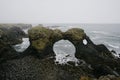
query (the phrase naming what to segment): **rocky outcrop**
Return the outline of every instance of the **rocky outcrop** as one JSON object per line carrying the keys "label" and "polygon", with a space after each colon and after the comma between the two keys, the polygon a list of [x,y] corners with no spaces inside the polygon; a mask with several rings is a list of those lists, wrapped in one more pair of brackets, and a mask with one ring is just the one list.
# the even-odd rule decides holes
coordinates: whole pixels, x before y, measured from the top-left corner
{"label": "rocky outcrop", "polygon": [[[47,28],[44,27],[40,25],[29,30],[28,33],[30,41],[30,47],[20,55],[11,59],[7,60],[4,62],[0,63],[0,76],[1,80],[8,80],[6,79],[13,80],[119,80],[120,68],[120,60],[115,58],[114,57],[110,51],[102,44],[98,45],[94,44],[86,34],[83,29],[75,28],[69,29],[68,31],[64,32],[62,32],[59,30],[58,29],[54,30]],[[76,49],[75,57],[78,59],[80,59],[80,62],[78,62],[78,66],[76,66],[74,62],[68,62],[68,64],[61,65],[54,62],[55,58],[55,54],[53,51],[53,47],[54,43],[62,39],[68,40],[71,42],[72,42]],[[4,45],[7,43],[2,43],[3,42],[2,40],[0,45]],[[4,32],[5,31],[0,31],[1,36]],[[9,53],[9,49],[8,52],[4,52],[4,54],[8,54]],[[14,50],[10,52],[15,54]]]}
{"label": "rocky outcrop", "polygon": [[[105,46],[101,44],[102,45],[95,45],[84,32],[84,30],[76,28],[70,29],[68,31],[64,32],[58,31],[57,34],[55,33],[56,29],[55,31],[50,29],[45,28],[40,26],[34,28],[30,30],[29,29],[29,33],[31,44],[31,46],[38,51],[38,53],[42,54],[42,55],[46,56],[52,53],[53,53],[52,48],[49,47],[52,47],[55,42],[59,40],[64,39],[71,41],[74,45],[76,49],[76,53],[75,54],[76,58],[81,59],[82,59],[87,62],[87,63],[91,65],[91,67],[95,69],[95,73],[94,73],[96,77],[98,77],[102,74],[104,75],[107,74],[112,74],[118,76],[119,74],[113,69],[119,66],[120,66],[118,61],[116,60],[112,54]],[[87,44],[85,45],[83,42],[83,40],[86,40]],[[44,51],[52,51],[50,52],[46,54],[45,54],[46,52]],[[101,71],[102,72],[97,71],[97,69]],[[116,65],[118,66],[113,66]],[[100,75],[96,75],[99,74],[100,74]],[[54,35],[58,35],[56,36]],[[110,64],[111,63],[113,64]],[[106,69],[108,70],[105,70]],[[114,73],[115,72],[117,73]]]}
{"label": "rocky outcrop", "polygon": [[[45,52],[49,50],[52,52],[48,52],[50,53],[48,54],[53,53],[53,49],[52,48],[54,43],[62,39],[65,39],[70,41],[76,46],[79,44],[83,44],[83,42],[82,42],[86,35],[84,32],[84,30],[76,28],[71,29],[64,33],[65,32],[60,32],[62,31],[55,29],[57,30],[52,30],[44,27],[42,26],[39,26],[35,27],[29,30],[28,32],[31,44],[31,48],[32,47],[38,51],[38,53],[43,54],[47,53]],[[51,50],[47,48],[50,48],[51,46]],[[79,51],[78,49],[77,51]]]}
{"label": "rocky outcrop", "polygon": [[1,36],[0,39],[1,41],[11,45],[21,43],[22,41],[22,37],[26,37],[26,34],[18,27],[12,27],[8,29],[8,28],[1,27],[0,30],[1,31],[0,36]]}
{"label": "rocky outcrop", "polygon": [[18,27],[22,29],[32,28],[32,25],[30,24],[0,24],[0,28],[4,28],[2,27],[7,28],[9,28],[7,29],[14,27]]}
{"label": "rocky outcrop", "polygon": [[40,26],[36,26],[38,27],[35,27],[29,30],[28,32],[30,40],[31,46],[31,47],[37,51],[39,53],[40,57],[43,57],[48,55],[52,55],[53,53],[53,49],[52,49],[54,42],[58,41],[58,40],[62,39],[62,32],[59,30],[54,30],[54,31],[50,29]]}
{"label": "rocky outcrop", "polygon": [[26,37],[26,34],[18,27],[14,27],[8,28],[4,27],[0,27],[0,62],[4,61],[8,59],[10,59],[18,55],[16,51],[13,49],[12,45],[14,45],[22,42],[22,37]]}

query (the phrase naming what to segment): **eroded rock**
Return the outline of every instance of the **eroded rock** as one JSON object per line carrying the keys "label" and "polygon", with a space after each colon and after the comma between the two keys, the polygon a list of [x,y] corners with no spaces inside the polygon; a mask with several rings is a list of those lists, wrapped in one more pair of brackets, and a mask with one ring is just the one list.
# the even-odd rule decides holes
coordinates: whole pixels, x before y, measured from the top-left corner
{"label": "eroded rock", "polygon": [[[30,46],[19,58],[17,57],[14,59],[10,59],[0,64],[0,78],[3,80],[9,79],[10,80],[97,80],[97,78],[99,78],[98,80],[114,79],[119,80],[119,78],[116,78],[119,76],[120,72],[120,63],[119,59],[115,59],[112,55],[110,51],[103,45],[95,45],[85,33],[84,30],[77,28],[72,28],[65,32],[61,32],[60,30],[54,30],[47,28],[44,27],[40,25],[38,26],[33,28],[28,31],[28,33],[30,41]],[[53,47],[54,43],[62,39],[69,40],[75,46],[76,50],[75,57],[78,59],[82,60],[84,63],[85,64],[81,63],[80,62],[78,66],[75,66],[74,62],[68,62],[68,64],[60,65],[62,64],[57,64],[53,61],[55,61],[54,55],[56,54],[53,51]],[[5,50],[4,48],[1,53],[5,52],[4,53],[6,54],[14,52],[14,50],[10,52],[9,49],[13,50],[11,48],[7,48],[7,50],[5,46]],[[2,43],[5,39],[1,42],[0,46],[6,45],[6,43]],[[0,31],[1,36],[1,38],[4,32],[5,31]],[[105,76],[109,74],[114,75],[113,77],[111,76]],[[87,44],[84,43],[83,40],[86,40]],[[6,55],[4,56],[8,56],[10,55]],[[2,57],[0,58],[1,60],[2,58]],[[104,77],[99,77],[102,76]]]}
{"label": "eroded rock", "polygon": [[50,55],[53,53],[53,46],[54,42],[58,41],[58,40],[62,39],[62,32],[59,30],[54,30],[54,31],[50,29],[46,28],[42,26],[39,26],[35,27],[29,30],[28,32],[30,40],[31,45],[34,49],[38,50],[37,51],[40,55],[41,56],[43,57],[44,54],[46,57],[47,54]]}
{"label": "eroded rock", "polygon": [[10,59],[17,56],[18,55],[16,51],[13,49],[12,45],[17,44],[22,42],[22,37],[25,37],[27,35],[18,27],[11,27],[7,28],[5,27],[1,27],[1,24],[0,26],[0,62],[3,61]]}
{"label": "eroded rock", "polygon": [[11,45],[19,43],[23,42],[22,41],[22,37],[26,37],[26,34],[18,27],[12,27],[8,29],[9,28],[0,27],[0,32],[1,38],[0,39],[1,41]]}
{"label": "eroded rock", "polygon": [[[116,75],[117,77],[117,75],[111,72],[109,72],[109,70],[114,71],[114,70],[112,69],[116,67],[112,65],[109,63],[117,64],[115,65],[120,66],[116,61],[113,56],[111,52],[103,45],[95,45],[85,33],[84,30],[78,28],[74,28],[70,29],[69,30],[65,32],[61,32],[60,30],[54,30],[48,29],[44,27],[40,26],[36,26],[38,27],[32,28],[33,29],[29,30],[29,34],[31,42],[31,46],[35,49],[40,53],[45,56],[49,54],[45,52],[48,52],[48,50],[50,55],[51,53],[54,54],[53,50],[52,49],[54,43],[59,40],[63,39],[68,40],[73,43],[76,49],[75,57],[79,59],[83,59],[85,61],[89,64],[91,64],[91,67],[96,69],[100,67],[101,66],[104,68],[106,68],[106,66],[109,66],[109,69],[105,73],[110,74]],[[87,43],[85,46],[85,43],[83,41],[84,39]],[[97,74],[104,74],[104,71],[103,69],[103,72]],[[95,75],[98,76],[100,75]],[[102,69],[100,70],[102,71]]]}

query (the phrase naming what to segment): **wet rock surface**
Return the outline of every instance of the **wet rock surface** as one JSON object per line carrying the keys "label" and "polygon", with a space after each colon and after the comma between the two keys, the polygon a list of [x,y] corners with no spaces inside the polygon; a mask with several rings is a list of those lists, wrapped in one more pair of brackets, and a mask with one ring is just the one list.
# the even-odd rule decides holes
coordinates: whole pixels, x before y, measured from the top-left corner
{"label": "wet rock surface", "polygon": [[[114,58],[114,56],[103,44],[97,45],[92,42],[89,37],[85,34],[84,30],[77,28],[69,29],[69,30],[65,32],[61,32],[60,30],[52,30],[48,28],[46,28],[42,26],[38,26],[29,30],[28,32],[30,43],[30,47],[20,55],[16,55],[18,54],[9,44],[8,45],[4,39],[0,39],[0,61],[1,59],[0,65],[0,79],[3,80],[120,80],[120,75],[119,77],[120,71],[120,60],[116,58]],[[73,43],[76,49],[75,57],[80,60],[78,63],[77,67],[74,62],[68,62],[68,64],[65,64],[63,65],[55,63],[55,54],[53,51],[53,47],[54,43],[62,39],[68,40],[72,43]],[[3,35],[5,31],[4,31],[0,29],[0,34]],[[83,40],[86,40],[86,44],[83,43]],[[1,47],[5,46],[4,49]],[[4,57],[5,59],[6,60],[2,60]],[[5,56],[5,57],[3,56],[4,54]]]}

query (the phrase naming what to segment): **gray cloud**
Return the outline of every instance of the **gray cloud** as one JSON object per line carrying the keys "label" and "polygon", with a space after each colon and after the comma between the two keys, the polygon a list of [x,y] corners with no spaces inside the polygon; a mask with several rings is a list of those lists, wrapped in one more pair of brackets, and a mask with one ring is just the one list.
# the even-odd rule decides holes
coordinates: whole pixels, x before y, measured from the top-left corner
{"label": "gray cloud", "polygon": [[120,23],[120,0],[0,0],[0,23]]}

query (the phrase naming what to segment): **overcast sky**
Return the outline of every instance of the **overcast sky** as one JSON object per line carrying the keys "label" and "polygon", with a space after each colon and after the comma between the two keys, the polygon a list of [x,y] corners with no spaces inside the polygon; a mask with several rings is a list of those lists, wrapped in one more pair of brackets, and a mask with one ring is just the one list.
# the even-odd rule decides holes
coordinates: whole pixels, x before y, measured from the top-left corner
{"label": "overcast sky", "polygon": [[120,23],[120,0],[0,0],[0,23]]}

